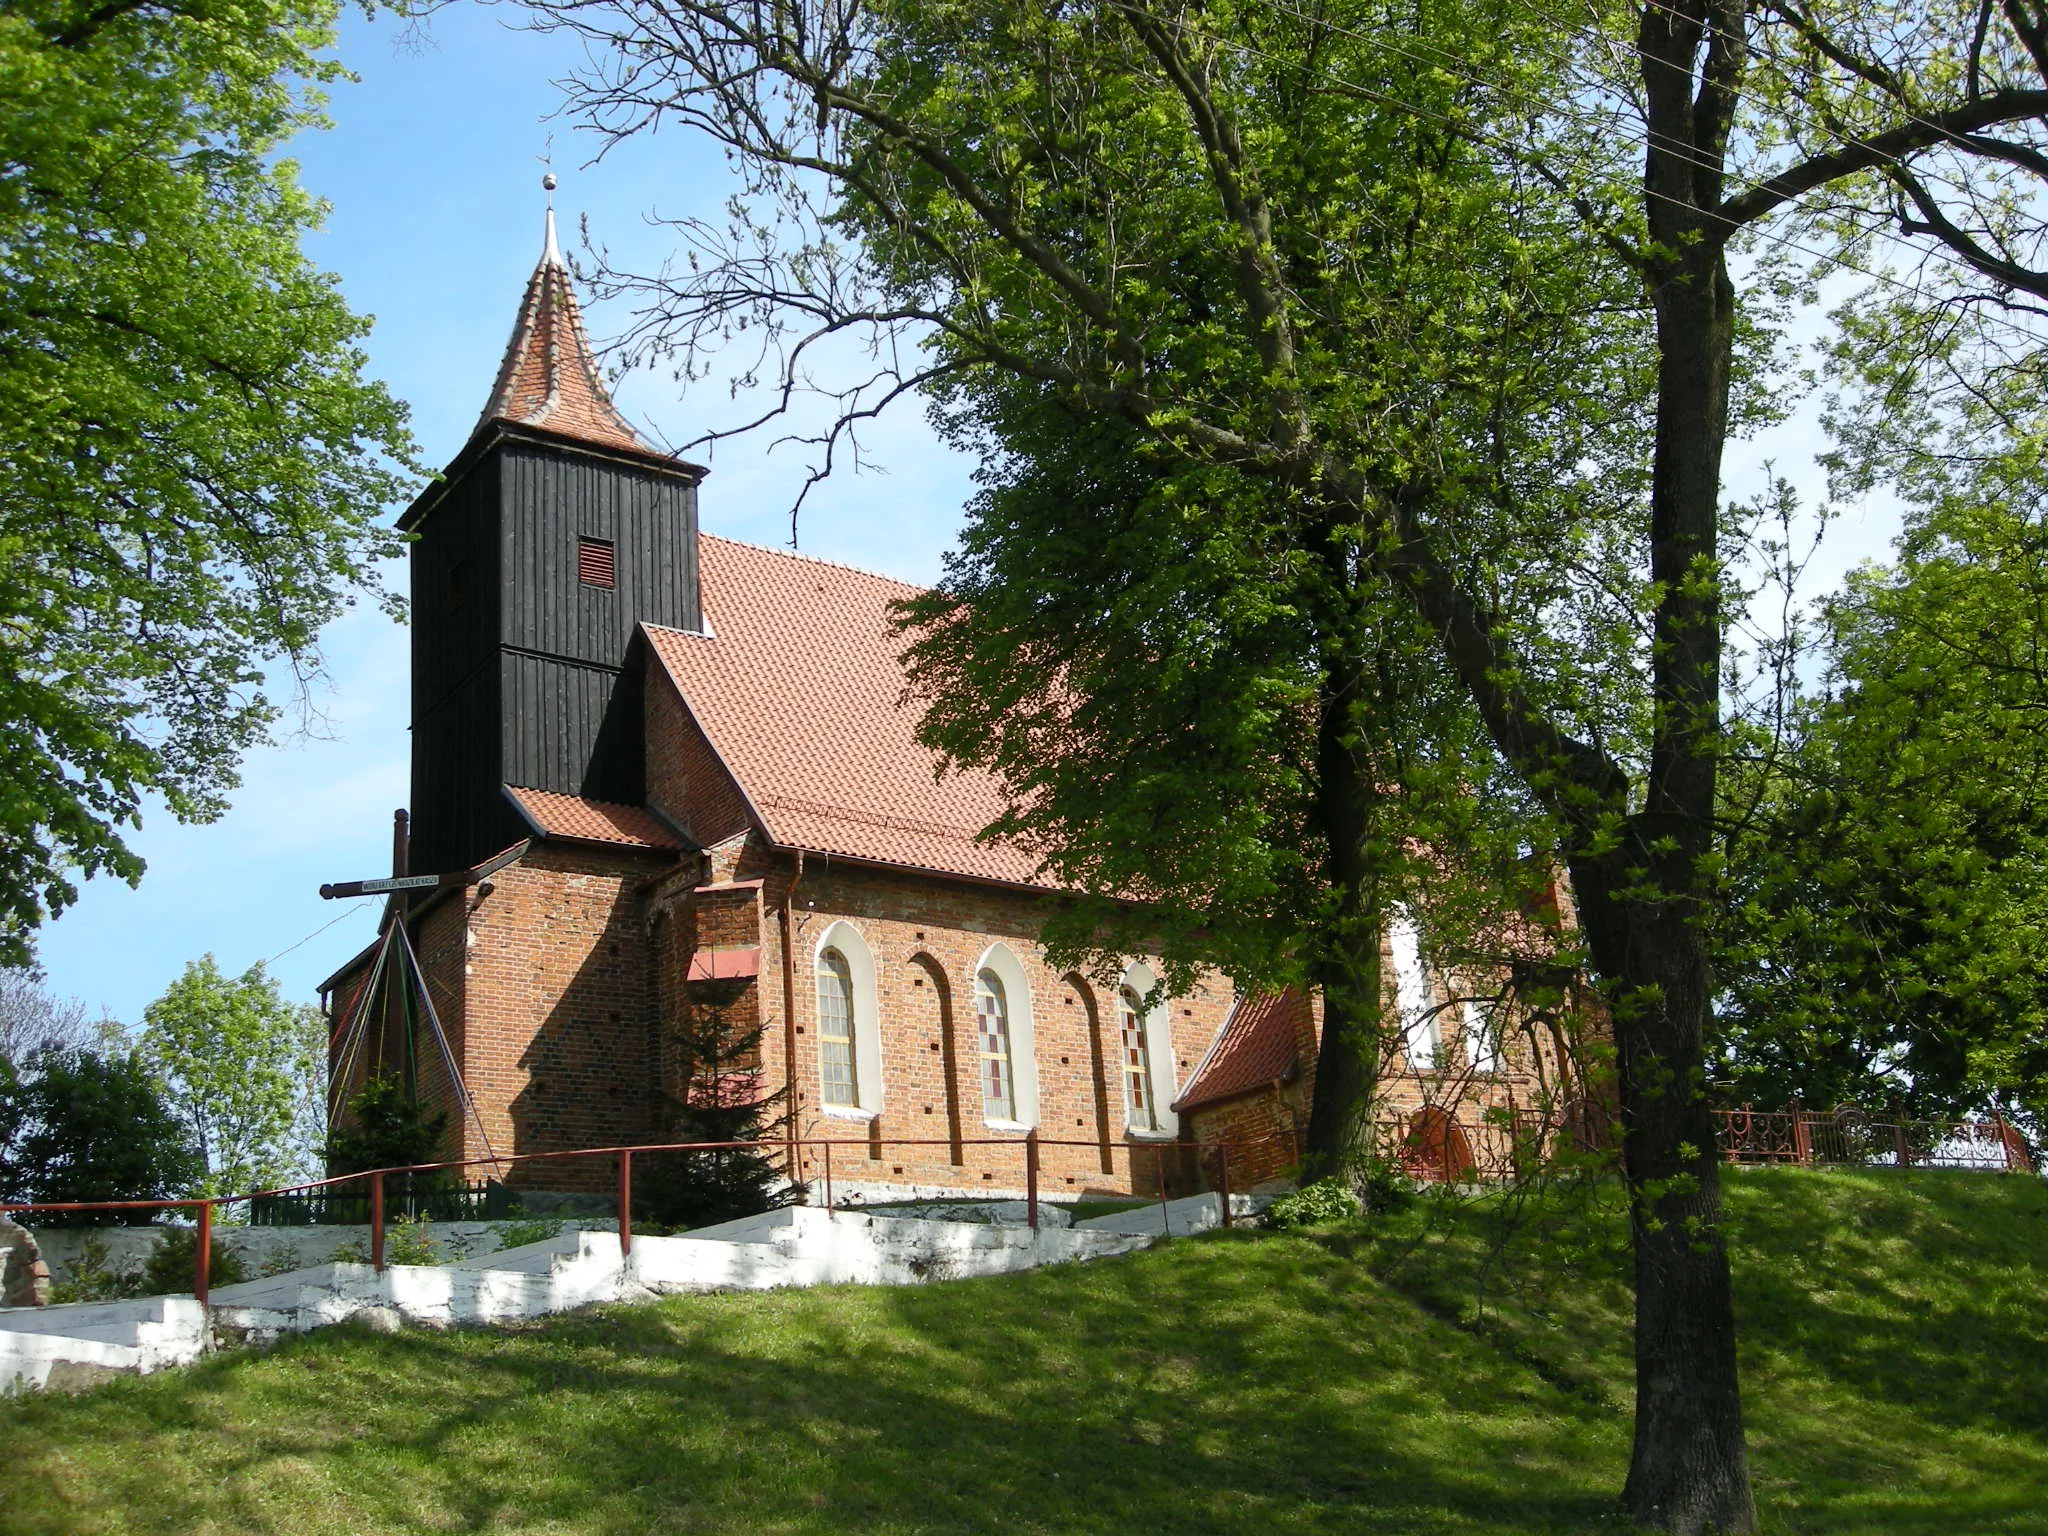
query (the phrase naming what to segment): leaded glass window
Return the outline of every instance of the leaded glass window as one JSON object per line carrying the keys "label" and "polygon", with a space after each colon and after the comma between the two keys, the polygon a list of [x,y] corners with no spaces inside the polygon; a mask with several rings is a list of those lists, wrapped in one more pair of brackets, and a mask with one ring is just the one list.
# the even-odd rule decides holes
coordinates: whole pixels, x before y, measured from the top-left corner
{"label": "leaded glass window", "polygon": [[983,969],[977,977],[977,1033],[978,1067],[984,1099],[986,1117],[993,1120],[1012,1120],[1016,1118],[1007,998],[1002,981],[991,970]]}
{"label": "leaded glass window", "polygon": [[852,978],[848,962],[837,948],[828,948],[820,955],[817,970],[819,1032],[823,1103],[832,1106],[857,1107],[859,1103],[855,1048]]}
{"label": "leaded glass window", "polygon": [[1136,1129],[1155,1130],[1158,1124],[1151,1079],[1149,1048],[1138,996],[1132,988],[1123,988],[1120,994],[1122,1069],[1129,1125]]}

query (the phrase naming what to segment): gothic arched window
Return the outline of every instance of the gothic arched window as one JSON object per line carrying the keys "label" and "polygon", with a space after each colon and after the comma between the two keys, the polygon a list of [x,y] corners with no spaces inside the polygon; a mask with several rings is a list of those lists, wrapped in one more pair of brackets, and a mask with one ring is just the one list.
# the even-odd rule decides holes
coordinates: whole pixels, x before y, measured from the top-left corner
{"label": "gothic arched window", "polygon": [[1120,1054],[1128,1125],[1134,1130],[1158,1130],[1158,1112],[1146,1023],[1138,994],[1128,985],[1119,992]]}
{"label": "gothic arched window", "polygon": [[817,967],[819,1050],[823,1101],[827,1106],[858,1107],[860,1103],[856,1050],[853,981],[847,958],[836,948],[826,948],[819,955]]}
{"label": "gothic arched window", "polygon": [[976,994],[977,1032],[977,1061],[987,1119],[994,1121],[1016,1120],[1017,1110],[1007,995],[1002,980],[993,971],[985,968],[978,973]]}

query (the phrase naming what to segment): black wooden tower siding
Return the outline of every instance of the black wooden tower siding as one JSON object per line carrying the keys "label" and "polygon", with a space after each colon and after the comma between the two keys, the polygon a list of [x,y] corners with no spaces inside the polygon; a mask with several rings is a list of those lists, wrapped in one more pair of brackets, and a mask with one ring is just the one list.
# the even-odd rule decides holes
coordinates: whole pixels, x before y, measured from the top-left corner
{"label": "black wooden tower siding", "polygon": [[487,424],[440,481],[417,500],[399,524],[411,532],[413,870],[436,873],[472,866],[527,834],[501,789],[511,784],[626,804],[644,800],[640,683],[625,671],[638,621],[691,630],[702,627],[697,565],[697,468],[651,452],[639,454],[501,420]]}

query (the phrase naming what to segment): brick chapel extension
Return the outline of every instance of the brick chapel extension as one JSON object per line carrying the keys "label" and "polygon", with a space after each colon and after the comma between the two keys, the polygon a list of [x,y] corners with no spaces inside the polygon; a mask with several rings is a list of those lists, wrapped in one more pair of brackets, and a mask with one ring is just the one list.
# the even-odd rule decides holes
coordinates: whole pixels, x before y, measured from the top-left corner
{"label": "brick chapel extension", "polygon": [[[549,213],[547,236],[482,419],[448,469],[400,518],[412,542],[412,870],[478,874],[413,904],[405,917],[448,1048],[392,1041],[334,1064],[345,1088],[381,1062],[408,1061],[422,1097],[449,1111],[449,1154],[468,1157],[653,1141],[662,1131],[668,1026],[694,1012],[758,1034],[764,1086],[786,1089],[800,1137],[833,1139],[837,1178],[876,1187],[1017,1191],[1026,1132],[1040,1132],[1047,1195],[1180,1189],[1208,1175],[1176,1140],[1231,1138],[1234,1183],[1273,1176],[1295,1163],[1311,1090],[1319,1010],[1301,993],[1237,1000],[1221,976],[1146,1008],[1156,974],[1142,955],[1108,984],[1049,967],[1037,940],[1057,889],[1022,850],[977,840],[1003,804],[987,774],[937,770],[906,704],[888,606],[914,589],[846,566],[700,534],[696,508],[705,470],[652,449],[615,409],[593,360]],[[1457,1172],[1456,1149],[1486,1108],[1530,1102],[1547,1069],[1541,1045],[1501,1040],[1422,963],[1397,923],[1388,954],[1409,1029],[1392,1096]],[[587,1162],[540,1165],[513,1181],[546,1188],[601,1184],[609,1170]],[[322,986],[336,1019],[346,1016],[373,969],[366,950]],[[795,1173],[819,1173],[814,1147]]]}

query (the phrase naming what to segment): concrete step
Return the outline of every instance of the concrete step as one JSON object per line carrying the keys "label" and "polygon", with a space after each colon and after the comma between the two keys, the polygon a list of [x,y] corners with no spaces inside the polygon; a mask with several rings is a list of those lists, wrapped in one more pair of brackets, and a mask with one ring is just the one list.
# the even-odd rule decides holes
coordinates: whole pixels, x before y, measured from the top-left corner
{"label": "concrete step", "polygon": [[[638,1237],[627,1260],[613,1232],[571,1230],[544,1241],[474,1259],[435,1266],[389,1265],[381,1274],[365,1264],[331,1263],[217,1289],[207,1309],[188,1296],[0,1311],[0,1393],[77,1385],[112,1374],[150,1370],[199,1358],[220,1337],[260,1341],[338,1323],[366,1311],[427,1326],[506,1322],[664,1291],[749,1290],[837,1283],[912,1284],[1029,1269],[1040,1264],[1100,1257],[1144,1247],[1157,1236],[1203,1230],[1220,1222],[1221,1204],[1213,1194],[1058,1228],[790,1207],[672,1238]],[[1249,1216],[1252,1201],[1232,1206]]]}

